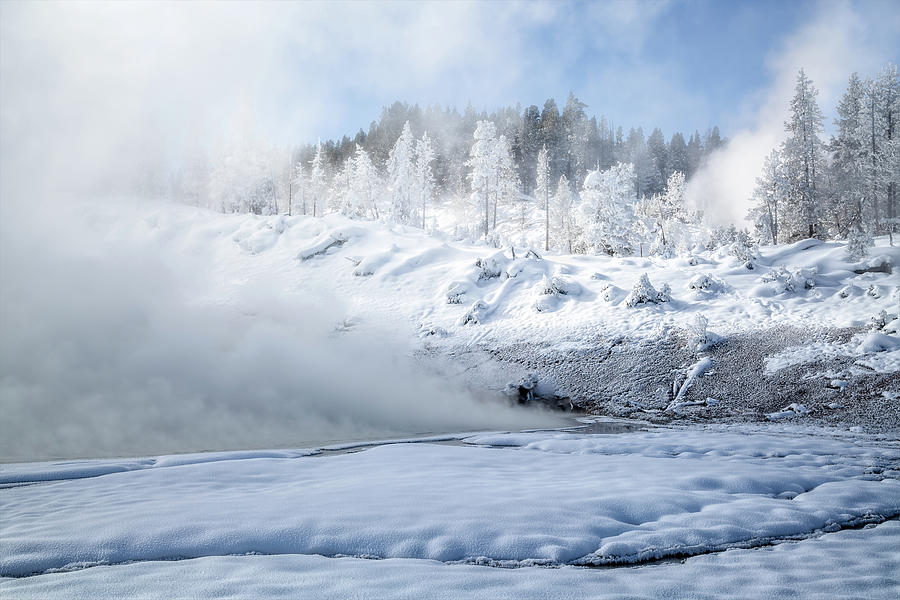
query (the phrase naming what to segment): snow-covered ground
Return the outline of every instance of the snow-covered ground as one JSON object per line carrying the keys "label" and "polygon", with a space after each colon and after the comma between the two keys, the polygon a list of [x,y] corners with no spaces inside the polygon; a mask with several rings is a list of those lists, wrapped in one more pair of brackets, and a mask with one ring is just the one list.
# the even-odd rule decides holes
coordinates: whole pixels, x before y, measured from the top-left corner
{"label": "snow-covered ground", "polygon": [[[507,383],[537,372],[541,383],[589,409],[656,420],[703,412],[729,420],[752,410],[757,420],[776,413],[887,430],[899,426],[887,409],[900,394],[900,336],[897,332],[900,250],[881,239],[863,264],[846,262],[844,243],[809,240],[785,247],[763,247],[752,268],[723,249],[669,259],[528,253],[528,249],[466,245],[413,229],[341,217],[225,215],[185,206],[123,200],[118,203],[56,209],[61,214],[11,229],[0,257],[7,283],[1,291],[5,341],[0,393],[7,419],[0,420],[0,452],[7,460],[285,447],[454,431],[537,427],[549,424],[473,400],[460,386],[495,395]],[[888,415],[886,422],[853,421],[852,415]],[[782,410],[798,402],[810,412]]]}
{"label": "snow-covered ground", "polygon": [[[666,325],[689,328],[698,313],[707,317],[711,332],[728,332],[777,326],[848,327],[867,325],[883,311],[896,319],[900,300],[900,245],[889,247],[885,236],[861,264],[846,261],[845,243],[805,240],[788,246],[762,247],[751,269],[723,248],[670,259],[547,254],[527,255],[528,248],[496,248],[456,243],[438,235],[423,235],[419,229],[348,219],[334,213],[325,217],[226,215],[188,207],[145,205],[137,222],[130,211],[112,210],[94,223],[96,236],[128,239],[202,258],[214,279],[208,294],[219,303],[238,299],[245,284],[262,282],[287,290],[327,291],[341,303],[349,327],[364,326],[367,321],[386,322],[436,337],[452,336],[467,344],[486,339],[548,339],[576,343],[587,332],[601,328],[607,335],[650,336]],[[645,272],[656,291],[668,284],[671,300],[628,307],[626,298]],[[879,348],[859,343],[858,354],[898,350],[892,342]],[[895,272],[855,272],[885,265]],[[895,337],[900,321],[887,324],[886,333]]]}
{"label": "snow-covered ground", "polygon": [[[864,264],[847,263],[843,244],[812,241],[763,249],[750,268],[725,250],[669,259],[557,255],[462,244],[418,231],[339,217],[223,215],[182,206],[126,204],[73,215],[66,229],[33,235],[4,256],[3,318],[8,327],[0,384],[2,457],[30,461],[40,456],[146,456],[1,465],[0,475],[0,596],[20,598],[227,597],[748,597],[896,597],[900,591],[900,451],[894,422],[877,434],[796,423],[866,394],[890,405],[899,399],[898,249],[881,241]],[[548,423],[546,416],[478,399],[464,386],[493,393],[538,365],[574,366],[569,381],[587,390],[612,373],[590,367],[601,362],[627,380],[662,367],[660,396],[637,408],[647,430],[601,435]],[[753,418],[767,423],[650,427],[646,422],[715,411],[732,400],[711,393],[713,381],[742,380],[739,395],[748,402],[797,375],[806,364],[831,396],[784,399]],[[326,439],[381,439],[424,432],[522,429],[555,426],[545,431],[441,435],[411,443],[324,447]],[[676,370],[655,359],[672,354]],[[744,363],[757,372],[728,371]]]}
{"label": "snow-covered ground", "polygon": [[309,456],[307,452],[165,458],[139,468],[122,460],[123,471],[95,470],[90,460],[68,466],[67,480],[43,481],[52,465],[35,464],[3,469],[3,477],[17,484],[2,490],[0,590],[5,598],[207,597],[418,597],[661,597],[895,597],[900,590],[900,443],[888,440],[818,429],[774,426],[667,427],[605,436],[567,431],[481,434],[464,439],[464,445],[414,443],[381,445],[347,454]]}

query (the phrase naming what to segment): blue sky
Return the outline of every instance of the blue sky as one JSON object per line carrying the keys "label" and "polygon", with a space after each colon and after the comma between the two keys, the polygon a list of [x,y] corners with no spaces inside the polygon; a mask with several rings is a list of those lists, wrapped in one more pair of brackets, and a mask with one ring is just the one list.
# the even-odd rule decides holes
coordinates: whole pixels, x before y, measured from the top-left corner
{"label": "blue sky", "polygon": [[[825,2],[692,1],[522,4],[426,5],[418,17],[404,10],[397,16],[384,4],[373,22],[387,16],[426,34],[396,43],[399,52],[386,52],[359,44],[359,40],[338,42],[329,61],[336,71],[364,77],[384,71],[390,85],[347,85],[329,81],[320,88],[339,88],[331,105],[333,110],[316,135],[330,138],[365,126],[392,100],[464,107],[468,101],[485,110],[517,102],[540,105],[551,95],[561,104],[571,90],[589,105],[589,114],[603,114],[619,125],[660,125],[668,135],[677,129],[686,132],[718,124],[726,133],[744,127],[777,75],[773,60],[786,51],[792,37],[824,14],[850,11],[862,23],[861,34],[871,39],[860,45],[853,67],[864,72],[900,58],[900,33],[896,5],[886,2],[845,3]],[[429,72],[409,71],[409,54],[432,53],[431,44],[446,46],[446,54],[435,59]],[[298,82],[317,77],[319,65],[297,60]],[[376,31],[362,34],[374,47],[384,43]],[[433,13],[452,13],[445,21],[428,17]]]}
{"label": "blue sky", "polygon": [[570,90],[589,105],[588,114],[605,115],[617,125],[660,126],[668,138],[677,129],[687,134],[717,124],[733,142],[722,168],[704,184],[719,197],[747,198],[766,152],[778,142],[797,70],[803,65],[821,91],[820,102],[830,124],[836,102],[853,70],[869,75],[900,59],[900,14],[896,0],[822,1],[650,0],[642,2],[231,2],[227,3],[173,2],[0,2],[0,106],[2,113],[0,148],[6,174],[24,173],[26,165],[54,165],[61,178],[84,179],[84,173],[100,169],[103,176],[176,163],[199,150],[222,147],[237,136],[271,144],[288,145],[342,136],[366,127],[393,100],[464,108],[468,102],[485,111],[515,103],[541,105],[551,95],[562,105]]}

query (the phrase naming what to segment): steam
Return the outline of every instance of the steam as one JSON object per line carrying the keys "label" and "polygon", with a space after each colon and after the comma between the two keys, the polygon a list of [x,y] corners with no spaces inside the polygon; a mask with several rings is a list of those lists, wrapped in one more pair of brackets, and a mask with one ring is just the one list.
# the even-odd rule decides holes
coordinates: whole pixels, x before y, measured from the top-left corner
{"label": "steam", "polygon": [[[134,190],[147,176],[170,171],[228,139],[244,137],[282,144],[342,134],[350,120],[336,99],[372,93],[374,110],[402,90],[421,102],[449,100],[428,96],[450,77],[464,78],[469,89],[489,90],[521,74],[505,67],[526,50],[515,43],[514,26],[544,19],[542,8],[463,4],[426,5],[414,11],[401,4],[349,3],[20,3],[0,2],[0,157],[0,414],[0,460],[26,460],[51,457],[149,454],[206,449],[287,446],[314,439],[374,437],[418,432],[534,426],[544,419],[481,401],[440,377],[421,374],[407,358],[410,349],[386,331],[335,337],[331,326],[342,318],[339,299],[252,276],[225,302],[209,298],[215,288],[210,273],[229,268],[209,254],[192,255],[158,240],[130,238],[146,226],[146,207],[133,207]],[[501,98],[488,96],[477,100],[499,105]],[[483,68],[460,71],[460,65],[477,64]]]}
{"label": "steam", "polygon": [[[553,422],[549,416],[510,408],[500,402],[476,399],[458,383],[423,373],[408,358],[411,349],[386,331],[335,333],[333,326],[345,316],[339,299],[315,291],[292,289],[284,279],[234,271],[216,260],[216,248],[194,216],[182,222],[165,214],[176,208],[139,207],[119,205],[93,209],[88,216],[66,209],[66,228],[31,222],[29,238],[3,248],[0,258],[4,281],[0,294],[3,341],[0,345],[0,457],[6,460],[88,456],[137,455],[216,449],[288,447],[338,439],[365,439],[417,433],[538,426]],[[177,235],[181,224],[189,227],[187,236]],[[185,247],[184,238],[204,238]],[[145,215],[143,223],[134,221],[135,212]],[[219,277],[242,282],[222,284]]]}
{"label": "steam", "polygon": [[688,199],[715,224],[743,223],[751,204],[750,198],[767,154],[784,139],[784,123],[789,115],[789,105],[799,69],[803,68],[819,90],[818,102],[826,118],[826,131],[830,130],[834,108],[852,73],[873,74],[885,66],[892,45],[900,35],[900,25],[891,6],[885,3],[853,4],[821,1],[810,21],[786,39],[782,46],[768,57],[767,64],[772,74],[770,87],[748,100],[744,110],[749,125],[733,134],[727,146],[709,157],[708,164],[691,179],[687,191]]}

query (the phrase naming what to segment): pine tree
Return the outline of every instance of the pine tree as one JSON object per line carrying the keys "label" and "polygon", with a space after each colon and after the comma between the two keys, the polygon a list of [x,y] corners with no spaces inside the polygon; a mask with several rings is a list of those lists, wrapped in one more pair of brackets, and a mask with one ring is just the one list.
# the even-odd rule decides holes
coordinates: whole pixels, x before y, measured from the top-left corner
{"label": "pine tree", "polygon": [[875,215],[875,233],[893,233],[897,228],[898,208],[897,189],[900,178],[900,149],[898,137],[898,122],[900,122],[900,83],[897,66],[888,64],[871,84],[871,93],[875,115],[872,119],[871,164],[871,184]]}
{"label": "pine tree", "polygon": [[587,147],[590,128],[584,109],[588,106],[577,98],[571,91],[561,115],[565,149],[564,165],[562,171],[569,179],[580,180],[587,171]]}
{"label": "pine tree", "polygon": [[327,184],[323,146],[320,139],[317,145],[314,158],[310,162],[310,175],[309,184],[311,196],[310,200],[312,205],[312,216],[319,216],[319,210],[325,199],[325,192],[327,188]]}
{"label": "pine tree", "polygon": [[867,227],[874,217],[873,207],[866,202],[865,151],[865,132],[863,114],[865,98],[865,88],[855,72],[849,80],[848,86],[837,107],[837,117],[834,122],[837,127],[837,135],[831,141],[830,146],[831,156],[832,194],[825,211],[834,230],[841,237],[846,237],[853,227]]}
{"label": "pine tree", "polygon": [[798,75],[794,98],[790,102],[791,116],[784,126],[788,136],[782,152],[788,186],[788,200],[792,210],[786,215],[790,218],[782,223],[782,227],[789,227],[794,237],[816,237],[821,209],[819,194],[817,187],[820,176],[819,170],[823,164],[822,151],[824,147],[818,135],[823,131],[823,116],[815,98],[818,93],[812,82],[801,68]]}
{"label": "pine tree", "polygon": [[675,238],[674,234],[678,224],[687,222],[687,212],[685,206],[685,178],[683,173],[675,172],[668,178],[664,193],[654,195],[647,204],[649,215],[655,220],[656,228],[660,235],[660,251],[664,254],[670,254],[675,249]]}
{"label": "pine tree", "polygon": [[687,149],[688,159],[688,168],[685,172],[689,177],[698,171],[703,164],[704,150],[699,132],[696,132],[690,136]]}
{"label": "pine tree", "polygon": [[565,144],[565,136],[561,116],[554,99],[550,98],[545,103],[541,115],[540,125],[541,129],[541,144],[547,147],[550,170],[550,179],[551,183],[555,181],[563,171],[566,153]]}
{"label": "pine tree", "polygon": [[552,231],[553,246],[559,248],[565,248],[569,254],[573,252],[578,232],[575,211],[575,197],[570,188],[568,180],[563,174],[558,182],[556,192],[553,197],[553,215],[551,233]]}
{"label": "pine tree", "polygon": [[756,185],[752,198],[754,205],[750,212],[749,218],[755,225],[759,239],[771,239],[772,244],[778,244],[780,229],[780,220],[785,209],[786,181],[784,177],[782,160],[778,150],[774,148],[766,158],[762,174],[756,180]]}
{"label": "pine tree", "polygon": [[[541,147],[540,112],[538,106],[532,105],[525,109],[522,118],[521,131],[520,135],[522,151],[520,170],[520,179],[528,184],[535,180],[537,159]],[[532,193],[532,189],[525,189],[526,193]]]}
{"label": "pine tree", "polygon": [[537,158],[535,192],[536,197],[543,207],[545,214],[545,250],[549,250],[549,198],[550,176],[548,157],[546,146],[542,146],[538,154]]}
{"label": "pine tree", "polygon": [[412,135],[409,121],[405,121],[399,136],[389,153],[387,164],[388,182],[391,199],[391,219],[397,223],[408,224],[412,222],[412,205],[414,178],[414,139]]}
{"label": "pine tree", "polygon": [[368,154],[362,146],[357,146],[355,155],[353,159],[353,166],[350,184],[351,193],[350,197],[351,201],[347,209],[352,214],[359,216],[367,216],[376,220],[380,217],[378,205],[378,200],[382,185],[377,171]]}
{"label": "pine tree", "polygon": [[305,215],[307,211],[305,195],[306,187],[306,180],[302,161],[297,161],[292,171],[289,186],[289,207],[288,214],[291,215],[293,211],[293,207],[299,199],[299,203],[301,214]]}
{"label": "pine tree", "polygon": [[492,229],[497,229],[498,205],[508,206],[516,202],[520,194],[520,183],[513,159],[510,145],[505,136],[500,135],[494,147],[494,158],[496,165],[496,190],[494,196]]}
{"label": "pine tree", "polygon": [[852,262],[857,262],[868,256],[868,247],[872,245],[873,241],[861,222],[857,221],[850,228],[846,250],[847,259]]}
{"label": "pine tree", "polygon": [[668,154],[664,137],[661,130],[657,127],[652,132],[647,141],[647,147],[652,163],[652,168],[649,175],[649,186],[646,191],[647,194],[653,194],[661,192],[669,176],[668,159]]}
{"label": "pine tree", "polygon": [[668,165],[669,172],[667,176],[673,172],[678,171],[683,172],[687,178],[690,172],[689,164],[688,149],[683,136],[680,132],[676,132],[672,137],[668,146]]}
{"label": "pine tree", "polygon": [[486,240],[490,230],[490,215],[491,199],[495,191],[498,172],[495,147],[497,143],[495,125],[489,121],[483,120],[478,122],[473,135],[474,139],[466,165],[471,169],[468,178],[471,188],[473,200],[483,216],[482,223],[482,232]]}
{"label": "pine tree", "polygon": [[421,138],[417,141],[415,151],[415,187],[420,200],[422,229],[426,229],[426,206],[433,196],[434,192],[434,178],[431,165],[434,159],[434,152],[431,141],[426,131]]}

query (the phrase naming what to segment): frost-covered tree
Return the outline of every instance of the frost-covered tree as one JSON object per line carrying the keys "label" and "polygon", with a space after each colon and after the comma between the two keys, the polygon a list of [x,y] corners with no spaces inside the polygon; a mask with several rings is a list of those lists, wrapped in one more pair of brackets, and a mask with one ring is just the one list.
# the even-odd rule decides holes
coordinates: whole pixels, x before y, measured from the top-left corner
{"label": "frost-covered tree", "polygon": [[855,220],[849,232],[846,253],[848,260],[853,261],[858,261],[868,256],[868,248],[872,245],[873,241],[871,236],[861,222]]}
{"label": "frost-covered tree", "polygon": [[629,163],[619,163],[605,171],[593,171],[586,177],[581,195],[582,201],[578,217],[579,223],[584,232],[584,240],[587,246],[597,252],[612,255],[626,255],[632,252],[631,224],[635,199],[634,190],[634,167]]}
{"label": "frost-covered tree", "polygon": [[412,222],[413,203],[415,180],[415,141],[412,135],[409,120],[404,125],[400,135],[391,150],[387,162],[388,183],[391,200],[391,217],[395,222],[407,224]]}
{"label": "frost-covered tree", "polygon": [[306,179],[302,162],[298,161],[293,167],[291,171],[288,187],[288,215],[293,215],[293,206],[297,205],[300,209],[301,214],[307,214],[305,194],[306,190]]}
{"label": "frost-covered tree", "polygon": [[576,217],[575,196],[570,188],[568,180],[564,174],[560,177],[552,202],[552,225],[549,230],[549,238],[545,249],[549,250],[549,239],[552,239],[553,246],[565,250],[569,253],[573,253],[579,233]]}
{"label": "frost-covered tree", "polygon": [[466,164],[470,169],[468,179],[470,183],[473,201],[483,217],[481,227],[483,235],[486,239],[490,230],[490,211],[492,199],[496,192],[496,185],[498,174],[497,155],[496,148],[497,142],[495,125],[489,121],[479,121],[473,134],[474,142],[471,147],[468,160]]}
{"label": "frost-covered tree", "polygon": [[274,172],[274,150],[245,140],[239,140],[232,143],[214,160],[209,182],[210,207],[226,212],[265,214],[277,214],[277,190]]}
{"label": "frost-covered tree", "polygon": [[432,169],[432,165],[435,155],[431,140],[426,131],[416,143],[415,152],[415,163],[414,167],[415,177],[415,189],[418,196],[421,210],[421,220],[423,231],[426,227],[426,206],[431,200],[434,194],[434,187],[435,183]]}
{"label": "frost-covered tree", "polygon": [[802,68],[798,75],[794,95],[790,104],[790,118],[785,123],[785,129],[788,135],[782,150],[785,176],[788,184],[787,200],[790,208],[780,226],[789,230],[791,237],[816,237],[821,209],[818,185],[821,175],[819,171],[823,165],[823,145],[819,135],[823,130],[823,115],[816,101],[818,92]]}
{"label": "frost-covered tree", "polygon": [[368,154],[362,147],[358,145],[356,153],[352,160],[352,171],[350,177],[350,193],[348,198],[349,202],[344,208],[344,213],[376,219],[380,217],[378,202],[382,186],[380,177]]}
{"label": "frost-covered tree", "polygon": [[494,195],[492,229],[496,229],[497,221],[498,205],[507,206],[514,204],[519,199],[521,186],[518,177],[518,173],[512,155],[510,145],[505,136],[501,135],[494,146],[494,159],[496,163],[496,191]]}
{"label": "frost-covered tree", "polygon": [[549,210],[550,182],[550,170],[546,145],[543,145],[537,156],[536,178],[535,185],[535,196],[541,204],[545,213],[545,250],[549,250],[550,222]]}
{"label": "frost-covered tree", "polygon": [[900,80],[897,64],[889,64],[882,72],[878,79],[878,84],[882,91],[882,137],[885,154],[885,165],[883,179],[883,185],[885,189],[885,217],[884,224],[889,235],[891,245],[893,245],[893,234],[900,230],[900,171]]}
{"label": "frost-covered tree", "polygon": [[866,93],[864,85],[855,72],[849,80],[848,86],[836,109],[837,115],[834,122],[837,127],[836,136],[832,138],[830,145],[831,157],[831,193],[825,209],[826,217],[838,235],[844,237],[853,229],[868,227],[873,218],[873,208],[866,196],[866,156],[865,129],[863,121],[863,113]]}
{"label": "frost-covered tree", "polygon": [[670,173],[668,165],[668,151],[662,131],[657,127],[652,132],[647,141],[647,150],[651,159],[651,168],[649,176],[649,181],[650,185],[646,190],[647,194],[661,193]]}
{"label": "frost-covered tree", "polygon": [[880,233],[892,231],[896,228],[897,208],[897,186],[900,179],[900,169],[898,153],[897,127],[900,120],[900,83],[896,65],[889,65],[875,79],[866,82],[866,93],[863,112],[864,144],[867,184],[867,194],[872,207],[875,231]]}
{"label": "frost-covered tree", "polygon": [[641,212],[652,219],[659,238],[653,249],[663,254],[669,254],[675,250],[677,242],[675,233],[689,221],[685,204],[685,196],[686,186],[684,174],[680,172],[675,172],[668,178],[664,192],[655,195],[643,203],[643,208]]}
{"label": "frost-covered tree", "polygon": [[317,143],[315,155],[310,162],[310,175],[309,180],[310,202],[313,217],[320,216],[320,208],[324,205],[326,193],[328,186],[325,157],[321,140]]}
{"label": "frost-covered tree", "polygon": [[690,165],[688,153],[688,147],[681,132],[676,132],[671,139],[668,148],[668,173],[679,171],[683,173],[688,177],[690,170]]}
{"label": "frost-covered tree", "polygon": [[783,167],[780,152],[774,148],[766,158],[762,174],[756,180],[756,186],[751,198],[754,204],[748,216],[756,228],[758,239],[763,240],[771,240],[771,244],[777,244],[779,239],[779,224],[781,215],[785,208],[786,184],[783,172]]}

